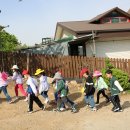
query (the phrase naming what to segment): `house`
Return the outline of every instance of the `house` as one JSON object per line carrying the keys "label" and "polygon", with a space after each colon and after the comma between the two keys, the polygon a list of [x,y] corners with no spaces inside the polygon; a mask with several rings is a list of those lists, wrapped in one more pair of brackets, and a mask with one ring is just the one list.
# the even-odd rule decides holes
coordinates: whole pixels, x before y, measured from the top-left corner
{"label": "house", "polygon": [[56,27],[55,36],[55,40],[56,40],[71,36],[73,37],[73,40],[72,40],[68,42],[69,48],[69,55],[74,55],[93,56],[100,57],[119,58],[130,58],[130,10],[127,12],[117,7],[115,7],[99,15],[98,15],[92,19],[84,21],[80,21],[62,22],[58,22]]}
{"label": "house", "polygon": [[67,38],[63,38],[59,40],[55,40],[55,42],[53,39],[49,38],[42,38],[42,43],[38,44],[36,44],[33,46],[31,46],[23,48],[18,49],[17,47],[16,51],[24,53],[33,53],[38,54],[53,55],[68,55],[68,41],[70,41],[74,38],[70,37],[65,37]]}

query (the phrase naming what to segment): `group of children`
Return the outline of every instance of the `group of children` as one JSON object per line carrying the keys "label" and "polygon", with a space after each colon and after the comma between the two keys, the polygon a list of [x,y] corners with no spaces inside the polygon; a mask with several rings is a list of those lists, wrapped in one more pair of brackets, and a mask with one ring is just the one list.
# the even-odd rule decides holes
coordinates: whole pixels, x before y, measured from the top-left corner
{"label": "group of children", "polygon": [[[48,93],[50,86],[47,80],[47,77],[44,70],[40,69],[37,69],[34,75],[36,76],[39,81],[39,84],[38,82],[35,78],[31,76],[28,70],[23,70],[22,75],[19,71],[19,69],[17,65],[13,65],[13,67],[11,68],[13,72],[13,76],[9,77],[8,78],[8,74],[4,72],[0,72],[0,93],[2,90],[5,95],[8,102],[11,103],[13,102],[10,96],[7,91],[7,87],[10,80],[16,81],[15,82],[15,89],[16,99],[19,99],[18,94],[18,89],[20,90],[23,96],[25,96],[25,100],[23,100],[28,102],[28,113],[32,113],[33,111],[33,102],[34,102],[43,110],[45,110],[45,106],[40,100],[38,97],[39,94],[45,98],[45,102],[43,103],[48,104],[50,101],[48,95]],[[109,88],[102,77],[102,73],[99,71],[95,71],[93,75],[94,76],[90,76],[87,68],[81,69],[80,76],[85,78],[84,91],[84,95],[86,103],[91,109],[91,110],[95,111],[97,110],[96,105],[100,104],[99,103],[99,98],[101,93],[106,99],[106,103],[111,102],[112,102],[113,106],[112,111],[117,112],[122,111],[121,105],[120,104],[119,93],[123,90],[119,83],[113,75],[111,70],[106,71],[106,76],[111,79],[110,80],[110,88],[111,96],[109,97],[106,95],[105,90]],[[61,111],[66,110],[66,107],[70,107],[72,112],[75,113],[77,112],[77,107],[76,109],[77,104],[73,102],[73,101],[69,99],[68,94],[69,90],[67,82],[62,76],[61,72],[57,71],[54,76],[52,83],[53,84],[55,84],[55,90],[54,95],[56,103],[57,104],[56,109],[53,110],[56,111]],[[97,95],[97,100],[95,104],[94,98],[95,88],[98,90]],[[23,84],[23,75],[24,77],[24,81],[26,81],[27,86],[26,90],[24,89]],[[94,85],[93,78],[94,77],[96,77],[96,81]]]}
{"label": "group of children", "polygon": [[[43,110],[45,109],[45,105],[42,103],[38,97],[39,94],[43,96],[45,99],[45,104],[47,104],[50,102],[48,97],[48,93],[50,86],[47,80],[47,77],[44,71],[45,70],[37,69],[34,75],[36,76],[39,81],[39,84],[36,78],[35,78],[31,76],[28,70],[23,70],[22,74],[21,74],[17,65],[13,65],[13,67],[11,68],[13,72],[13,76],[9,77],[8,76],[5,72],[0,73],[0,92],[2,89],[9,103],[13,103],[13,101],[9,95],[7,91],[7,87],[10,80],[16,81],[15,82],[15,89],[16,99],[14,100],[18,100],[19,99],[18,94],[18,89],[20,90],[23,96],[25,96],[25,100],[23,100],[28,102],[28,113],[32,113],[33,111],[33,102],[34,102]],[[61,72],[56,72],[52,83],[54,84],[55,82],[55,90],[54,94],[56,103],[57,103],[57,108],[53,110],[56,111],[62,111],[66,109],[66,106],[71,107],[73,113],[77,112],[76,105],[75,103],[68,98],[68,88],[67,83],[63,77],[61,76]],[[23,86],[23,75],[24,77],[24,81],[26,81],[27,89],[26,87],[26,91]]]}
{"label": "group of children", "polygon": [[[87,68],[85,68],[81,70],[80,75],[80,76],[85,78],[85,82],[84,89],[85,100],[88,106],[94,111],[95,111],[97,110],[96,106],[99,105],[99,98],[101,93],[106,99],[106,103],[112,102],[113,106],[112,111],[115,112],[121,112],[123,111],[121,106],[120,104],[119,93],[123,91],[123,89],[116,78],[112,75],[112,71],[111,70],[107,70],[106,73],[107,78],[111,79],[110,80],[110,90],[111,96],[109,97],[106,95],[105,90],[109,89],[108,88],[108,87],[104,80],[102,76],[102,73],[99,71],[95,71],[91,77],[89,74],[89,72]],[[95,88],[96,88],[98,92],[97,93],[97,100],[95,104],[94,98]],[[93,78],[94,76],[96,79],[96,80],[94,85]]]}

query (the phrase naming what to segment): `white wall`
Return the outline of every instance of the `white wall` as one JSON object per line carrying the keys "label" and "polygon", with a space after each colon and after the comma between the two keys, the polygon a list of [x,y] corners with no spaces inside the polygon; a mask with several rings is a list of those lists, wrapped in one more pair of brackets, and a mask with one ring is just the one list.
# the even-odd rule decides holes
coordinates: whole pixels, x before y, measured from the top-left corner
{"label": "white wall", "polygon": [[[117,40],[119,41],[115,40],[117,41],[102,41],[102,42],[100,41],[96,42],[96,57],[103,57],[118,58],[125,58],[130,59],[130,40]],[[90,45],[91,45],[93,48],[92,43],[87,43],[86,48],[87,57],[88,56],[92,56],[92,53]]]}

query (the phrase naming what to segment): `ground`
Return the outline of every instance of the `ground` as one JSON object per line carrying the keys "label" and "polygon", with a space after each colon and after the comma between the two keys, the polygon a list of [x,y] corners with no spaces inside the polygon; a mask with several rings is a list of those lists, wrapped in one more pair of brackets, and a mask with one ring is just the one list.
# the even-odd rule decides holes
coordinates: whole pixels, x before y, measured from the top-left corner
{"label": "ground", "polygon": [[[88,108],[85,105],[83,98],[83,96],[80,91],[80,86],[75,85],[71,84],[70,87],[70,93],[69,97],[74,101],[77,103],[78,108],[78,112],[74,114],[69,110],[64,112],[58,113],[60,112],[54,112],[51,110],[55,107],[51,102],[51,105],[47,106],[46,110],[44,111],[40,110],[34,102],[34,113],[30,114],[27,113],[27,103],[22,100],[24,99],[21,95],[21,93],[19,93],[21,97],[19,101],[18,99],[15,103],[11,104],[8,104],[2,92],[0,96],[1,101],[0,106],[0,130],[116,130],[114,129],[121,130],[129,130],[130,126],[130,96],[129,94],[121,95],[121,103],[123,107],[124,111],[123,112],[115,113],[111,112],[112,104],[107,104],[105,103],[105,99],[101,97],[101,103],[98,107],[98,111],[97,112],[93,112]],[[8,87],[9,94],[14,98],[15,97],[14,90],[14,85],[12,82]],[[52,101],[54,99],[53,94],[53,89],[51,88],[49,95]],[[39,97],[44,104],[44,99],[40,96]]]}

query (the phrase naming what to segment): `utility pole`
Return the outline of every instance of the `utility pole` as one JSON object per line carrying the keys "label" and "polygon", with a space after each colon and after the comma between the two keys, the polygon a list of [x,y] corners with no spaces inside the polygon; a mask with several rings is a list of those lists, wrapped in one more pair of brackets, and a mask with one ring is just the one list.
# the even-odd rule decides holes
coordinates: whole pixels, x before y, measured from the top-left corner
{"label": "utility pole", "polygon": [[97,56],[96,55],[96,51],[95,38],[95,34],[93,30],[92,29],[92,33],[93,45],[93,57]]}

